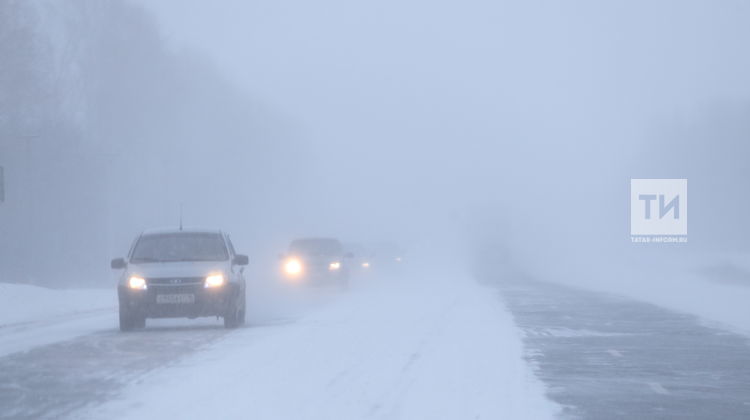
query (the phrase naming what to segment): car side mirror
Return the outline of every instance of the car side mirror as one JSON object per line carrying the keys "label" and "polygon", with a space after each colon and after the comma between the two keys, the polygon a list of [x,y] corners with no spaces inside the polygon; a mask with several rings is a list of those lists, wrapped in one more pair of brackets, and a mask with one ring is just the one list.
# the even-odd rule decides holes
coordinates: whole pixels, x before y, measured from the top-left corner
{"label": "car side mirror", "polygon": [[111,264],[110,264],[112,269],[122,269],[126,268],[127,264],[124,258],[116,258],[111,260]]}
{"label": "car side mirror", "polygon": [[247,255],[245,255],[237,254],[233,259],[232,263],[235,265],[245,266],[249,264],[249,259]]}

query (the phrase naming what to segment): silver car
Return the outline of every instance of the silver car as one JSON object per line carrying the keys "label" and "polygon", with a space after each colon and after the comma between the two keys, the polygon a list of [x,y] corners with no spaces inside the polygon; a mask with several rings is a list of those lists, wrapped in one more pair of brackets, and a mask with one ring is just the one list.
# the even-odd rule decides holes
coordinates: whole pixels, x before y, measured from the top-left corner
{"label": "silver car", "polygon": [[127,257],[111,260],[112,269],[124,269],[118,284],[119,310],[119,325],[122,332],[145,327],[146,318],[202,317],[211,316],[223,317],[225,327],[234,328],[244,323],[246,310],[244,266],[248,264],[248,256],[236,253],[228,235],[219,230],[171,229],[144,232],[134,242]]}

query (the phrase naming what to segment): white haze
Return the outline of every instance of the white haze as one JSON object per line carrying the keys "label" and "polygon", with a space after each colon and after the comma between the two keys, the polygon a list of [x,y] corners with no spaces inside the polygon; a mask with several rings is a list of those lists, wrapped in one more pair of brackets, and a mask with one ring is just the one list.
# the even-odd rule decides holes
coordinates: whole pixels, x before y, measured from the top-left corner
{"label": "white haze", "polygon": [[[188,224],[224,227],[258,264],[267,264],[294,235],[330,235],[356,241],[393,240],[417,249],[427,244],[436,262],[511,263],[519,270],[555,279],[597,275],[611,268],[634,264],[643,253],[672,255],[684,261],[701,253],[748,251],[747,182],[750,175],[750,56],[745,52],[750,38],[750,4],[743,1],[390,1],[179,1],[80,1],[30,1],[40,23],[36,28],[52,52],[39,79],[52,78],[55,98],[53,118],[3,126],[2,164],[6,166],[6,201],[2,206],[3,276],[44,278],[61,271],[66,283],[108,284],[107,259],[124,254],[132,237],[145,227],[177,224],[180,202]],[[691,212],[689,245],[644,248],[629,243],[629,178],[689,178]],[[32,186],[19,192],[11,183],[16,175]],[[2,92],[15,92],[6,77]],[[12,43],[6,58],[23,47]]]}

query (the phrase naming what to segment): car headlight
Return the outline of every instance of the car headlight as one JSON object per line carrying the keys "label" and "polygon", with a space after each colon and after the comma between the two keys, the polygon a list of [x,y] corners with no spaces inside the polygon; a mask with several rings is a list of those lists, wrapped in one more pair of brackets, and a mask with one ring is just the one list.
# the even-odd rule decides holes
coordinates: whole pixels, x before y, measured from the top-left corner
{"label": "car headlight", "polygon": [[331,262],[329,265],[329,270],[334,271],[339,270],[341,267],[341,263],[337,261],[335,262]]}
{"label": "car headlight", "polygon": [[366,269],[370,267],[370,263],[368,262],[363,262],[361,266]]}
{"label": "car headlight", "polygon": [[301,274],[303,268],[301,262],[297,259],[293,258],[286,261],[284,265],[284,271],[287,275],[294,276]]}
{"label": "car headlight", "polygon": [[225,283],[225,278],[223,274],[213,274],[206,277],[204,285],[205,288],[211,288],[220,287],[224,285]]}
{"label": "car headlight", "polygon": [[128,286],[130,289],[139,290],[146,290],[147,288],[147,284],[145,279],[141,277],[137,276],[131,276],[128,280]]}

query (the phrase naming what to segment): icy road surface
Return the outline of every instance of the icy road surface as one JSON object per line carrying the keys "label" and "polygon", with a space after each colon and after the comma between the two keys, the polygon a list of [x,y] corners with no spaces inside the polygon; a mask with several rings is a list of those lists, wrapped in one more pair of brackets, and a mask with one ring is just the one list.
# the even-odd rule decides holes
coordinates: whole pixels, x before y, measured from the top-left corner
{"label": "icy road surface", "polygon": [[101,324],[95,333],[71,340],[35,348],[26,352],[15,353],[0,359],[0,418],[9,419],[63,418],[89,404],[105,401],[115,396],[124,383],[136,380],[147,371],[173,363],[179,358],[201,346],[224,335],[224,330],[213,325],[184,327],[154,327],[135,334],[122,334],[113,328],[116,317],[108,316],[105,329]]}
{"label": "icy road surface", "polygon": [[552,419],[559,408],[543,396],[546,391],[523,360],[521,335],[494,292],[464,276],[444,274],[361,280],[347,293],[325,290],[249,299],[256,304],[246,328],[228,332],[214,319],[149,321],[148,329],[126,334],[115,331],[112,317],[101,318],[91,334],[0,357],[0,418],[85,418],[130,419],[198,418],[311,419],[476,419]]}
{"label": "icy road surface", "polygon": [[538,374],[551,388],[550,397],[565,407],[564,417],[580,419],[750,419],[750,340],[745,336],[707,325],[694,316],[666,310],[656,306],[614,296],[532,281],[499,282],[504,299],[526,336],[527,358],[539,367]]}

